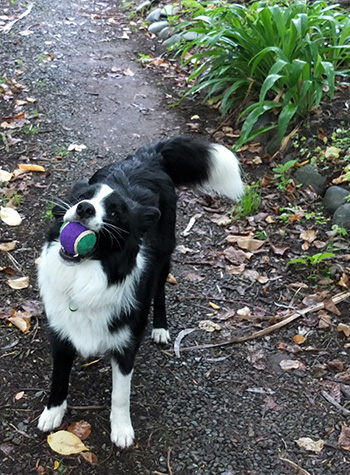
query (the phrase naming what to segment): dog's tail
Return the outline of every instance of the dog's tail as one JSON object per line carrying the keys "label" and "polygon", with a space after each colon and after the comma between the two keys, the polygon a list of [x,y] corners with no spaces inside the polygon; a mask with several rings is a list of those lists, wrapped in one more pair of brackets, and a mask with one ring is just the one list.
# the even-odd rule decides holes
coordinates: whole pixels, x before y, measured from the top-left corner
{"label": "dog's tail", "polygon": [[235,201],[243,194],[244,186],[241,177],[239,162],[234,154],[223,145],[213,144],[200,140],[187,137],[177,137],[160,142],[156,146],[156,151],[162,155],[161,166],[171,178],[175,186],[184,185],[198,185],[209,191],[213,190]]}

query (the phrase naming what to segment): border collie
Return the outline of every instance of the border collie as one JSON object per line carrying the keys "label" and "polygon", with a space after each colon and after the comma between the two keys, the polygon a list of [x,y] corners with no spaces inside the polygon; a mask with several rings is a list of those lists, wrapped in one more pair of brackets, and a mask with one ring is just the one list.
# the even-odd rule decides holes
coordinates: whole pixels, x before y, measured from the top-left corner
{"label": "border collie", "polygon": [[[133,444],[134,432],[130,417],[130,388],[135,356],[141,342],[151,304],[154,309],[152,338],[156,343],[165,344],[169,342],[165,303],[165,284],[169,271],[171,256],[175,246],[176,199],[175,187],[181,185],[196,185],[213,190],[235,201],[243,192],[239,163],[235,156],[225,147],[186,137],[175,137],[140,149],[120,163],[113,163],[97,171],[89,181],[77,181],[68,200],[52,209],[55,220],[42,251],[38,272],[38,281],[48,320],[53,356],[53,369],[51,390],[47,404],[39,419],[38,428],[43,431],[51,431],[61,425],[66,409],[69,377],[74,357],[78,353],[86,358],[93,356],[107,354],[111,357],[112,367],[111,439],[118,447],[125,448]],[[60,247],[59,234],[62,224],[69,221],[80,223],[96,233],[97,242],[93,250],[85,257],[70,255]]]}

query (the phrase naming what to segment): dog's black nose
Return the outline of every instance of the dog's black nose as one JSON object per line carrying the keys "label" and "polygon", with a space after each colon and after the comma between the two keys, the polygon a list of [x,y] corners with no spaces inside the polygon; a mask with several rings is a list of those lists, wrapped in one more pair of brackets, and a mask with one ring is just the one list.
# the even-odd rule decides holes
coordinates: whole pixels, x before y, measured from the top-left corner
{"label": "dog's black nose", "polygon": [[79,203],[76,210],[77,215],[81,218],[89,218],[95,215],[95,210],[94,206],[90,203],[86,201],[83,201]]}

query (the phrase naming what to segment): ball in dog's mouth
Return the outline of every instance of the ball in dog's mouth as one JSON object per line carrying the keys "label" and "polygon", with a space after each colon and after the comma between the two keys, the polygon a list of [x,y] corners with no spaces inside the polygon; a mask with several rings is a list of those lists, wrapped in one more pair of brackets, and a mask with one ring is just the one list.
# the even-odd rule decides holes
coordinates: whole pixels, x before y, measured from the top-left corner
{"label": "ball in dog's mouth", "polygon": [[97,240],[96,233],[78,222],[65,222],[60,229],[60,242],[61,246],[60,253],[61,257],[66,260],[72,262],[80,262],[82,258],[87,257],[91,254],[95,247]]}

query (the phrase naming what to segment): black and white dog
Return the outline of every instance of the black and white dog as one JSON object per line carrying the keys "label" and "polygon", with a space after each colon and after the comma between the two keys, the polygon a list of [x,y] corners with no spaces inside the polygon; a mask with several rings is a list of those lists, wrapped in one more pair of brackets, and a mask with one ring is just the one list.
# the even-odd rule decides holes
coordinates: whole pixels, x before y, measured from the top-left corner
{"label": "black and white dog", "polygon": [[[130,418],[130,386],[135,357],[146,326],[148,313],[152,302],[154,307],[152,339],[158,343],[169,343],[165,304],[165,285],[175,244],[176,198],[175,185],[199,185],[213,190],[235,200],[242,194],[243,188],[238,160],[227,148],[186,137],[177,137],[142,148],[122,162],[109,165],[96,172],[89,181],[79,181],[74,187],[67,203],[55,207],[53,213],[56,219],[43,248],[39,265],[39,284],[49,324],[53,353],[53,370],[51,392],[46,406],[39,419],[38,426],[42,431],[51,431],[61,424],[67,405],[66,401],[70,371],[76,352],[85,357],[107,354],[111,357],[113,382],[111,416],[111,440],[119,447],[128,447],[133,443],[134,433]],[[62,223],[67,221],[79,222],[97,234],[97,244],[88,256],[82,258],[62,252],[59,240],[59,231]]]}

